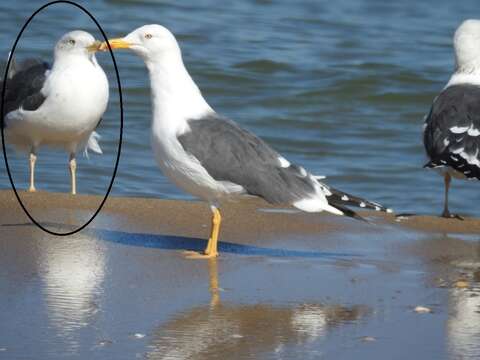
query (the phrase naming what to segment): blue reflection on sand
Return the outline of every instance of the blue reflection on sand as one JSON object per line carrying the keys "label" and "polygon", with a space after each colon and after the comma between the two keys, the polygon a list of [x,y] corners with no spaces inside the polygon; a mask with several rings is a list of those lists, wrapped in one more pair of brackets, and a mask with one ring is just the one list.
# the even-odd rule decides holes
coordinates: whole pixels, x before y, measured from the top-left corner
{"label": "blue reflection on sand", "polygon": [[[148,234],[97,229],[88,231],[101,240],[132,246],[137,246],[170,250],[183,250],[202,251],[205,247],[207,243],[206,239],[166,235]],[[342,258],[361,257],[361,254],[338,252],[312,251],[296,250],[277,248],[266,248],[252,245],[248,245],[221,241],[218,245],[219,252],[240,255],[279,257],[323,258],[331,258],[329,259]]]}

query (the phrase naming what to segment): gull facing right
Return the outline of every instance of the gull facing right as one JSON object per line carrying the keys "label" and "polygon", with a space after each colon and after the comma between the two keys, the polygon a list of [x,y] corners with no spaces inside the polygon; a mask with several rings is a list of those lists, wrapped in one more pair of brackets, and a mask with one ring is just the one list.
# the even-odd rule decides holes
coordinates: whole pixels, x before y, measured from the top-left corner
{"label": "gull facing right", "polygon": [[84,31],[76,30],[65,34],[56,44],[54,51],[54,61],[51,67],[41,60],[29,59],[19,64],[12,61],[6,83],[3,124],[7,142],[13,144],[15,148],[30,154],[30,181],[29,192],[36,191],[34,177],[38,149],[42,146],[61,147],[69,153],[69,168],[71,176],[71,193],[76,195],[76,154],[79,149],[90,149],[97,153],[102,153],[98,141],[99,135],[94,131],[107,107],[109,95],[109,87],[107,77],[95,58],[95,53],[99,48],[100,42],[95,40],[92,35]]}
{"label": "gull facing right", "polygon": [[[216,113],[205,100],[184,65],[180,48],[173,34],[161,25],[145,25],[135,30],[123,38],[111,39],[109,43],[112,49],[128,48],[143,59],[149,72],[153,112],[151,135],[153,151],[158,164],[165,175],[180,188],[209,203],[212,213],[212,231],[204,254],[190,254],[195,258],[210,258],[218,255],[217,247],[221,218],[219,207],[222,201],[245,195],[258,196],[273,204],[289,205],[307,212],[327,211],[334,214],[360,217],[346,206],[350,205],[382,211],[390,211],[379,204],[334,189],[319,181],[320,177],[314,176],[302,167],[291,163],[254,134],[242,128],[234,122]],[[103,43],[101,49],[108,50],[108,45]]]}

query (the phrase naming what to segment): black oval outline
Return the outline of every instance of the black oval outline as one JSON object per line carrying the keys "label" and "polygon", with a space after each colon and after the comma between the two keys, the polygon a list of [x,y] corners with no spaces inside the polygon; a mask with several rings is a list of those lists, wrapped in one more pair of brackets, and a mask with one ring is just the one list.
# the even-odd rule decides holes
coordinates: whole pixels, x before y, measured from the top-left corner
{"label": "black oval outline", "polygon": [[115,70],[119,94],[120,108],[120,136],[118,145],[117,156],[113,173],[108,189],[99,207],[87,222],[75,230],[64,233],[56,232],[48,229],[39,224],[30,214],[25,207],[21,200],[14,183],[12,177],[8,163],[8,159],[6,153],[6,149],[3,124],[3,116],[0,116],[1,126],[2,147],[4,155],[4,159],[9,179],[13,190],[20,205],[30,220],[38,227],[42,230],[52,235],[61,236],[67,236],[72,235],[82,230],[92,222],[101,210],[110,193],[117,173],[120,157],[123,138],[123,103],[121,83],[118,69],[113,52],[108,41],[108,39],[103,29],[91,13],[82,6],[72,1],[66,0],[56,0],[45,4],[36,10],[28,19],[19,32],[11,50],[11,55],[7,62],[3,82],[1,101],[1,115],[4,111],[6,82],[11,61],[18,42],[25,29],[28,25],[38,13],[47,7],[56,4],[63,3],[72,5],[80,9],[90,17],[102,34],[107,43]]}

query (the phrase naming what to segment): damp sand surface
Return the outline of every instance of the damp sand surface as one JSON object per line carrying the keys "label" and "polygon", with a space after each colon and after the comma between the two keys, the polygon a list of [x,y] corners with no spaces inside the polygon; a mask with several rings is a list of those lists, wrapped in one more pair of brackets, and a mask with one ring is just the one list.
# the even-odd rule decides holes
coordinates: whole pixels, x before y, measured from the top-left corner
{"label": "damp sand surface", "polygon": [[[430,358],[441,359],[479,359],[480,349],[480,219],[448,220],[427,216],[396,217],[363,211],[366,222],[325,214],[307,214],[285,209],[272,208],[257,198],[224,205],[219,258],[210,260],[185,259],[184,250],[200,250],[205,247],[210,225],[210,212],[202,202],[110,197],[103,210],[87,229],[67,237],[49,235],[30,223],[10,190],[0,192],[0,359],[62,359],[66,357],[84,359],[380,359]],[[87,220],[102,201],[98,196],[75,196],[43,192],[32,194],[20,192],[22,200],[36,220],[49,229],[60,232],[70,231]]]}

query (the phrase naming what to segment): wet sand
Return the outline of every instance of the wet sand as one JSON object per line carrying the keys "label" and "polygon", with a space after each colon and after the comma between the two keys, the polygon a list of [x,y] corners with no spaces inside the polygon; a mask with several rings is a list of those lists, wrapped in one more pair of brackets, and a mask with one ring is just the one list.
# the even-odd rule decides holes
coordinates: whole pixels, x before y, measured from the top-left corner
{"label": "wet sand", "polygon": [[[204,203],[134,198],[109,198],[103,210],[88,229],[66,238],[49,235],[34,226],[23,213],[11,191],[0,192],[0,359],[39,357],[53,359],[67,356],[95,359],[111,358],[120,359],[225,359],[231,359],[310,358],[360,359],[447,358],[477,359],[480,351],[480,219],[449,220],[425,216],[398,217],[388,214],[362,212],[368,223],[326,214],[308,214],[274,208],[255,198],[224,206],[219,259],[191,260],[184,257],[182,250],[203,250],[209,232],[210,212]],[[25,204],[37,220],[52,230],[68,232],[88,219],[102,199],[95,196],[20,192]],[[417,306],[426,307],[425,313],[415,312]]]}
{"label": "wet sand", "polygon": [[[252,197],[241,201],[226,203],[222,208],[223,221],[222,226],[222,236],[230,238],[244,238],[247,228],[249,237],[258,239],[283,233],[302,234],[320,234],[357,229],[359,231],[374,231],[372,227],[366,226],[361,222],[341,217],[336,217],[326,213],[314,214],[303,213],[293,209],[286,209],[274,207],[260,199]],[[119,222],[118,226],[126,225],[130,229],[134,228],[186,236],[207,237],[210,229],[202,230],[206,225],[211,214],[205,203],[194,201],[163,200],[146,198],[121,198],[110,196],[102,209],[102,213],[125,219],[126,224]],[[63,231],[71,230],[74,225],[80,226],[91,216],[101,203],[102,197],[89,195],[80,195],[73,197],[68,194],[41,192],[32,194],[20,190],[19,194],[26,208],[38,222],[48,224],[55,221],[55,214],[60,215],[64,221],[66,214],[73,211],[75,215],[66,220],[73,226]],[[407,228],[436,233],[480,234],[480,219],[475,218],[455,219],[445,219],[434,215],[430,216],[410,214],[391,214],[368,211],[359,211],[360,215],[373,223],[397,225],[401,228]],[[0,194],[0,207],[9,209],[10,218],[29,222],[18,204],[13,192],[4,189]]]}

